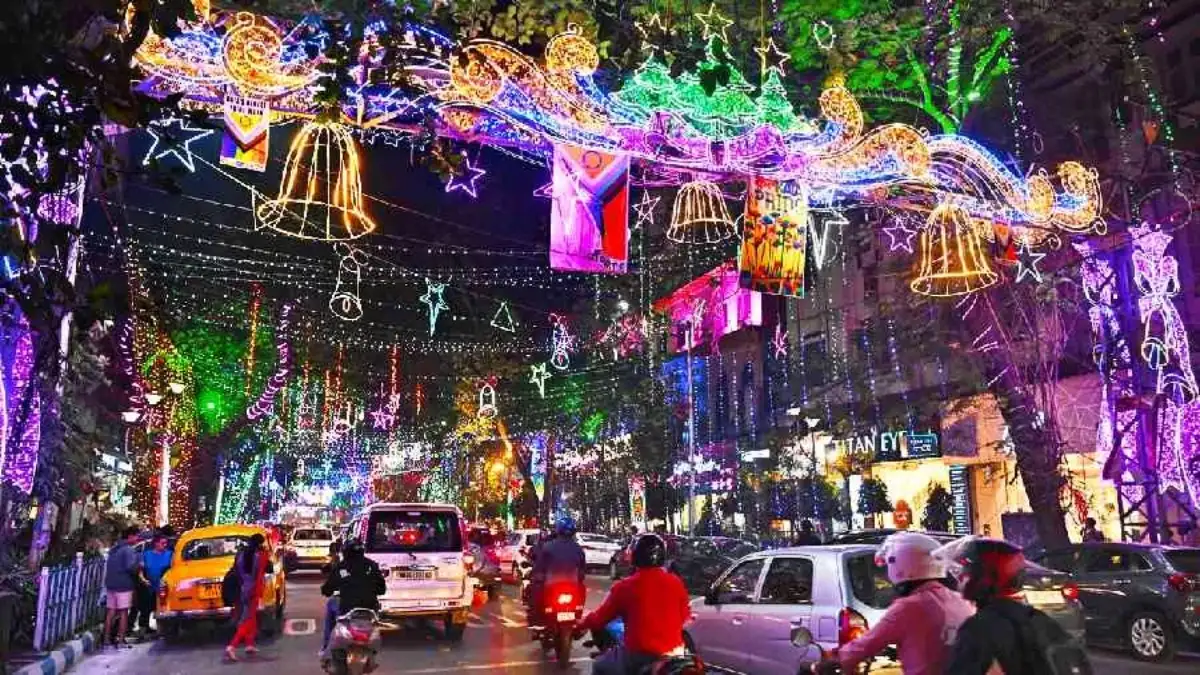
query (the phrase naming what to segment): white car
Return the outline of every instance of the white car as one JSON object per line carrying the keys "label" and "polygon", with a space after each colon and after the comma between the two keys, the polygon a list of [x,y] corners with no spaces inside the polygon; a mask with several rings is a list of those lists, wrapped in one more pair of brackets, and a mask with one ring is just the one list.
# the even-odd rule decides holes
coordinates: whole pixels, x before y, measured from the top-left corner
{"label": "white car", "polygon": [[502,576],[511,583],[517,583],[521,575],[520,564],[527,559],[528,552],[537,541],[540,531],[536,529],[524,529],[512,531],[508,533],[503,544],[497,550]]}
{"label": "white car", "polygon": [[476,582],[469,574],[470,559],[467,554],[462,515],[455,506],[423,503],[378,503],[368,507],[354,518],[352,533],[364,542],[366,555],[380,566],[386,580],[386,593],[379,598],[382,615],[396,618],[419,617],[440,618],[444,623],[446,637],[456,642],[461,640],[466,627]]}
{"label": "white car", "polygon": [[621,549],[622,545],[609,537],[597,534],[580,532],[576,534],[577,541],[583,549],[585,554],[586,564],[589,568],[594,567],[608,567],[614,553]]}
{"label": "white car", "polygon": [[332,529],[324,527],[303,527],[295,529],[292,533],[288,543],[285,555],[285,561],[288,570],[311,569],[320,569],[331,561],[330,553],[334,538]]}

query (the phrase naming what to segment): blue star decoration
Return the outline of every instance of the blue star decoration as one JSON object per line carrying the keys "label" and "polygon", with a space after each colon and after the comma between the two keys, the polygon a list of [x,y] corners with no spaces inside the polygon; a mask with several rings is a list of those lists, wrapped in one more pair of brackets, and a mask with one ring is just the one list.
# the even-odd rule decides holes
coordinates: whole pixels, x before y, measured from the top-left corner
{"label": "blue star decoration", "polygon": [[191,144],[212,134],[215,130],[196,127],[183,120],[169,120],[157,126],[164,127],[169,127],[178,122],[180,132],[193,132],[192,136],[185,138],[178,138],[173,135],[168,137],[164,143],[163,135],[155,131],[153,127],[148,127],[147,131],[154,139],[142,162],[146,166],[153,160],[161,160],[168,156],[173,156],[190,172],[195,172],[195,167]]}
{"label": "blue star decoration", "polygon": [[449,308],[443,297],[444,291],[447,284],[439,282],[436,283],[426,278],[427,289],[424,295],[419,298],[419,301],[425,303],[429,309],[430,336],[435,334],[437,322],[440,312]]}
{"label": "blue star decoration", "polygon": [[464,168],[463,173],[452,175],[446,185],[445,192],[449,193],[455,190],[460,190],[467,193],[472,197],[477,197],[477,188],[476,183],[479,178],[486,174],[486,170],[473,166],[469,158],[464,156],[463,161]]}
{"label": "blue star decoration", "polygon": [[1047,253],[1035,251],[1031,249],[1027,240],[1022,240],[1019,246],[1017,254],[1017,271],[1015,279],[1015,283],[1020,283],[1025,277],[1031,277],[1035,283],[1041,283],[1043,280],[1043,275],[1038,266],[1041,261],[1047,256]]}

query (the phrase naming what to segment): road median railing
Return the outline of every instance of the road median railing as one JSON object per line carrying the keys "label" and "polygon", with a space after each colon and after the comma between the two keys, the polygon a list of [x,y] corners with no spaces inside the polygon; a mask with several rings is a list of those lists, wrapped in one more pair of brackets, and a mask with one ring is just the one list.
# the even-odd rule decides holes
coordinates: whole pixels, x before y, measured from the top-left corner
{"label": "road median railing", "polygon": [[86,558],[79,552],[73,562],[52,567],[43,567],[38,578],[36,616],[33,646],[36,651],[44,652],[102,620],[104,609],[102,602],[106,556]]}

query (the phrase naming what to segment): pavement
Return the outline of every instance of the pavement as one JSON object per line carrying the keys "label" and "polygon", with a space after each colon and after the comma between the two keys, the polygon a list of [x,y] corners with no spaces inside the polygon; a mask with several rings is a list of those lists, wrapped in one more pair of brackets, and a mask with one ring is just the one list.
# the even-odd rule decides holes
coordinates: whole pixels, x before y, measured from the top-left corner
{"label": "pavement", "polygon": [[[319,592],[319,576],[297,572],[289,580],[289,602],[283,635],[273,638],[260,638],[260,654],[235,663],[224,663],[222,651],[233,630],[227,627],[198,629],[186,632],[177,642],[168,645],[162,640],[137,644],[128,649],[99,651],[70,671],[79,675],[210,675],[236,673],[256,673],[275,675],[320,674],[316,656],[320,647],[323,601]],[[584,674],[592,672],[588,650],[576,642],[571,667],[562,671],[543,657],[540,648],[529,639],[525,617],[515,587],[509,586],[499,598],[474,611],[462,643],[453,646],[442,638],[440,624],[414,625],[384,631],[378,675],[427,675],[447,673],[534,675],[539,674]],[[1200,672],[1200,658],[1186,658],[1167,664],[1143,664],[1115,652],[1095,650],[1092,654],[1096,675],[1151,675]],[[610,584],[606,577],[588,577],[588,608],[597,606]]]}

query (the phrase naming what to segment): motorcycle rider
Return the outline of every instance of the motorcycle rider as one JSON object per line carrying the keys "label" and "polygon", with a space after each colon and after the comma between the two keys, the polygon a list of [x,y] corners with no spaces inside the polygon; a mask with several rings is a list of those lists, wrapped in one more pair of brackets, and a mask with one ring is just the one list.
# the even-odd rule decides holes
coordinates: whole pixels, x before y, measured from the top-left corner
{"label": "motorcycle rider", "polygon": [[[945,586],[946,564],[932,555],[941,545],[936,539],[919,533],[901,532],[887,537],[876,556],[876,564],[886,564],[888,578],[892,582],[896,597],[880,620],[864,635],[850,642],[838,650],[836,658],[843,672],[854,672],[857,665],[878,655],[889,645],[895,645],[904,675],[936,675],[959,672],[945,669],[958,627],[974,613],[973,607],[957,593]],[[826,664],[820,664],[813,671],[825,672]]]}
{"label": "motorcycle rider", "polygon": [[575,539],[576,528],[575,521],[569,516],[563,516],[556,521],[553,537],[545,541],[534,550],[531,576],[530,593],[529,597],[534,627],[543,624],[543,592],[548,580],[569,578],[576,579],[582,589],[586,573],[586,557],[582,548]]}
{"label": "motorcycle rider", "polygon": [[[355,537],[342,544],[340,560],[331,569],[321,588],[321,593],[330,599],[326,605],[323,640],[321,658],[326,658],[330,637],[339,617],[357,608],[376,610],[380,607],[377,597],[386,593],[386,583],[378,564],[366,557],[363,543]],[[334,603],[335,593],[339,596]]]}
{"label": "motorcycle rider", "polygon": [[636,672],[666,655],[683,649],[683,625],[691,616],[688,592],[682,581],[664,569],[667,558],[667,546],[659,536],[647,533],[636,538],[631,556],[634,573],[614,584],[600,607],[586,615],[576,629],[577,636],[589,630],[601,630],[618,617],[624,620],[625,628],[624,645],[611,648],[593,663],[593,675],[622,675]]}
{"label": "motorcycle rider", "polygon": [[963,597],[976,605],[976,613],[960,626],[946,672],[958,675],[984,675],[997,666],[1006,674],[1045,675],[1064,673],[1089,675],[1092,671],[1084,650],[1054,619],[1023,602],[1022,591],[1025,559],[1021,548],[1003,540],[969,537],[944,546],[938,555],[955,561],[958,571],[958,581]]}

